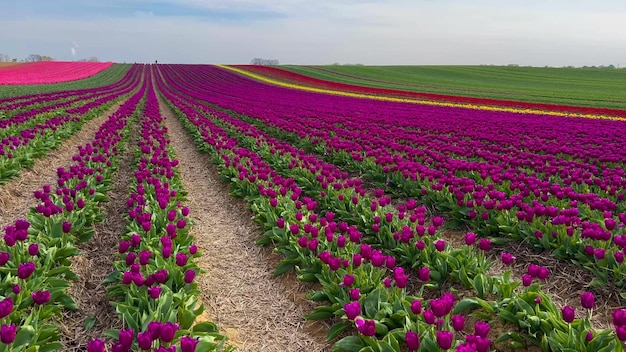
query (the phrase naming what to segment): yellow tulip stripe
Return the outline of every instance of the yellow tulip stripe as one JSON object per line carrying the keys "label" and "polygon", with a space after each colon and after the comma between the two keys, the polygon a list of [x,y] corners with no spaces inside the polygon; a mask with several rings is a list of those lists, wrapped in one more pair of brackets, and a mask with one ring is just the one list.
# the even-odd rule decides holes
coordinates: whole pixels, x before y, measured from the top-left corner
{"label": "yellow tulip stripe", "polygon": [[555,116],[574,117],[611,120],[620,121],[626,121],[626,118],[613,116],[586,114],[571,113],[543,110],[513,108],[496,106],[446,102],[412,99],[372,95],[311,87],[277,80],[237,68],[224,65],[215,65],[218,67],[270,84],[283,87],[305,91],[335,95],[349,97],[369,99],[394,102],[410,103],[446,107],[455,107],[479,110],[496,111],[529,114],[538,114]]}

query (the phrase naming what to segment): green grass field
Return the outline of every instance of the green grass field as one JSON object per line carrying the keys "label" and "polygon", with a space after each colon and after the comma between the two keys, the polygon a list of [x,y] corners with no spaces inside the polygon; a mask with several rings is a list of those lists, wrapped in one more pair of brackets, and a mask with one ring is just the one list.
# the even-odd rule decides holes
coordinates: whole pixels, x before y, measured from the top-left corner
{"label": "green grass field", "polygon": [[571,105],[626,109],[626,69],[512,67],[504,66],[334,66],[280,66],[280,68],[312,77],[331,81],[364,86],[475,97]]}
{"label": "green grass field", "polygon": [[24,95],[49,93],[58,91],[82,89],[101,87],[112,84],[120,80],[132,65],[130,64],[115,64],[110,67],[95,75],[87,78],[75,81],[53,84],[27,85],[0,85],[0,98],[5,98]]}

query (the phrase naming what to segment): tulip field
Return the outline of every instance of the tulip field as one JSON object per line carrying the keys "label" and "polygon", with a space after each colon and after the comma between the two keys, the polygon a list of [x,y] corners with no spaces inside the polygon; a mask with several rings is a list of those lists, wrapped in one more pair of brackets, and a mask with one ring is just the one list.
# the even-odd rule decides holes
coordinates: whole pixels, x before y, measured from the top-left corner
{"label": "tulip field", "polygon": [[[285,79],[292,74],[239,66],[136,64],[111,84],[0,99],[0,185],[13,185],[26,172],[108,110],[91,141],[76,147],[68,165],[49,165],[56,180],[32,192],[32,206],[25,218],[0,219],[4,232],[0,247],[0,351],[70,351],[63,316],[78,310],[72,288],[79,281],[71,263],[97,235],[96,225],[117,214],[106,211],[106,204],[122,198],[124,230],[117,234],[109,272],[101,283],[119,326],[101,330],[90,329],[97,317],[86,317],[81,330],[86,339],[71,346],[77,351],[296,351],[295,347],[266,345],[260,340],[282,332],[272,328],[283,313],[269,311],[256,343],[240,344],[226,332],[238,328],[210,310],[218,294],[206,294],[198,279],[204,277],[215,287],[226,281],[202,260],[208,247],[192,216],[205,210],[188,199],[207,192],[182,172],[182,162],[209,169],[229,187],[223,201],[239,197],[259,231],[248,247],[263,246],[281,259],[267,268],[277,277],[296,278],[310,308],[301,319],[321,322],[325,335],[307,350],[362,352],[413,351],[623,351],[626,338],[626,252],[626,152],[626,124],[623,110],[560,106],[499,104],[483,99],[456,101],[346,87]],[[182,158],[181,136],[174,137],[173,124],[179,125],[202,158]],[[115,187],[123,170],[130,177],[122,195]],[[224,273],[243,265],[223,255]],[[554,273],[559,268],[580,274],[570,280]],[[232,309],[232,314],[253,315],[251,310]],[[43,81],[58,73],[37,73]],[[307,334],[299,325],[292,332]],[[30,76],[22,83],[41,81]],[[219,288],[228,297],[230,287]],[[254,307],[255,298],[243,303]]]}

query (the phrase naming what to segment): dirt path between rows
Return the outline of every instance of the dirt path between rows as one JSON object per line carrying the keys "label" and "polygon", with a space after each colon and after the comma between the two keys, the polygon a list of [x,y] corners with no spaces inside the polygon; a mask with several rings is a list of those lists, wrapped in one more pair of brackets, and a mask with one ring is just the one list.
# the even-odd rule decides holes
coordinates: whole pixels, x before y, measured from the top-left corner
{"label": "dirt path between rows", "polygon": [[36,160],[34,166],[30,169],[22,169],[18,177],[0,186],[0,230],[11,224],[16,220],[25,217],[31,207],[39,203],[33,196],[33,191],[41,189],[44,184],[56,185],[57,176],[56,172],[58,167],[65,167],[71,165],[73,155],[77,153],[77,146],[85,144],[93,140],[95,133],[99,128],[119,107],[125,101],[120,101],[110,108],[102,115],[84,124],[82,128],[71,137],[63,142],[55,150],[51,150],[45,157]]}
{"label": "dirt path between rows", "polygon": [[191,210],[190,216],[196,222],[191,231],[203,253],[198,264],[206,272],[198,281],[209,319],[215,322],[223,333],[228,336],[241,352],[258,352],[321,351],[327,348],[322,335],[310,332],[311,327],[302,319],[307,310],[293,299],[293,290],[284,286],[280,278],[273,277],[266,251],[255,245],[259,227],[250,220],[251,214],[242,201],[228,196],[228,186],[219,180],[217,170],[206,155],[199,154],[192,140],[185,132],[181,124],[168,107],[160,99],[161,113],[165,116],[172,146],[180,163],[178,167],[184,188],[188,191],[188,203]]}
{"label": "dirt path between rows", "polygon": [[[130,137],[122,156],[116,173],[113,179],[113,186],[107,194],[109,201],[100,205],[101,213],[105,215],[105,221],[94,224],[95,235],[87,242],[78,245],[80,254],[72,259],[72,270],[78,277],[68,292],[76,302],[78,310],[74,311],[65,311],[63,316],[58,323],[63,335],[62,342],[64,346],[63,351],[72,352],[83,352],[89,341],[96,338],[103,339],[105,330],[112,329],[123,329],[124,327],[109,299],[106,288],[103,284],[104,279],[115,269],[111,263],[117,255],[117,248],[120,236],[124,231],[127,221],[124,216],[127,212],[126,200],[129,193],[130,182],[133,177],[133,151],[139,131],[139,126],[135,121],[130,133]],[[96,318],[93,327],[85,327],[86,320]]]}

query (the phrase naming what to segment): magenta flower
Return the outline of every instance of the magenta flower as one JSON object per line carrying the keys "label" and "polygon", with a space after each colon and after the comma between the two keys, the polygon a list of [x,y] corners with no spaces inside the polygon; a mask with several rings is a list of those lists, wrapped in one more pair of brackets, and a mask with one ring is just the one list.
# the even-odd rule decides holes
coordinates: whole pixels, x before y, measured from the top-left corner
{"label": "magenta flower", "polygon": [[587,309],[593,309],[595,305],[595,297],[593,293],[591,292],[583,292],[581,295],[581,306]]}
{"label": "magenta flower", "polygon": [[[150,350],[151,348],[152,343],[153,339],[151,335],[151,332],[149,330],[144,332],[138,333],[137,338],[138,344],[140,349],[143,350]],[[157,334],[157,339],[160,332],[160,328],[159,326],[159,331]]]}
{"label": "magenta flower", "polygon": [[87,352],[104,352],[106,351],[105,346],[105,342],[99,339],[93,339],[88,343],[87,348]]}
{"label": "magenta flower", "polygon": [[374,336],[376,333],[375,321],[373,320],[365,320],[360,318],[355,320],[356,325],[359,332],[365,336]]}
{"label": "magenta flower", "polygon": [[522,282],[523,286],[527,287],[531,285],[532,283],[532,276],[529,274],[524,274],[522,277]]}
{"label": "magenta flower", "polygon": [[176,264],[181,267],[186,265],[188,260],[188,258],[186,254],[182,253],[178,253],[176,256]]}
{"label": "magenta flower", "polygon": [[358,301],[360,297],[360,289],[358,288],[354,288],[356,289],[351,289],[349,292],[350,297],[352,301]]}
{"label": "magenta flower", "polygon": [[144,251],[142,251],[139,256],[139,261],[140,265],[147,265],[149,262],[152,253],[148,250]]}
{"label": "magenta flower", "polygon": [[353,301],[355,302],[347,303],[344,305],[344,309],[346,316],[349,320],[354,320],[361,312],[361,306],[359,302],[357,301]]}
{"label": "magenta flower", "polygon": [[181,352],[195,352],[197,346],[199,342],[198,340],[193,338],[189,336],[185,336],[180,339],[181,348]]}
{"label": "magenta flower", "polygon": [[501,259],[504,265],[510,265],[516,259],[514,256],[507,252],[503,252],[501,255]]}
{"label": "magenta flower", "polygon": [[454,333],[449,331],[437,331],[436,335],[436,339],[439,347],[444,350],[446,350],[451,349],[454,338]]}
{"label": "magenta flower", "polygon": [[430,325],[431,325],[435,324],[436,320],[435,314],[431,311],[433,310],[424,310],[422,314],[425,322]]}
{"label": "magenta flower", "polygon": [[35,263],[33,262],[29,262],[25,263],[18,264],[18,268],[17,273],[19,278],[22,279],[26,279],[32,275],[35,270]]}
{"label": "magenta flower", "polygon": [[490,242],[492,241],[487,238],[481,238],[479,242],[479,249],[485,251],[489,251],[491,248],[492,243]]}
{"label": "magenta flower", "polygon": [[12,343],[15,339],[17,331],[17,327],[15,324],[7,325],[3,324],[0,329],[0,341],[5,344],[8,344]]}
{"label": "magenta flower", "polygon": [[150,297],[155,300],[159,298],[160,295],[162,290],[160,286],[156,286],[148,288],[148,292]]}
{"label": "magenta flower", "polygon": [[420,300],[414,300],[411,304],[410,308],[413,314],[420,314],[422,310],[422,305]]}
{"label": "magenta flower", "polygon": [[419,349],[420,345],[419,335],[413,331],[409,331],[405,333],[405,340],[409,351],[416,351]]}
{"label": "magenta flower", "polygon": [[0,319],[1,319],[9,315],[13,310],[14,303],[12,298],[8,297],[1,301],[0,302]]}
{"label": "magenta flower", "polygon": [[445,250],[446,243],[445,240],[439,240],[435,241],[434,245],[437,251],[441,252]]}
{"label": "magenta flower", "polygon": [[465,327],[465,316],[457,315],[453,315],[451,318],[451,320],[452,326],[455,331],[462,331]]}
{"label": "magenta flower", "polygon": [[20,286],[16,284],[17,285],[13,285],[12,290],[13,293],[17,295],[18,294],[21,292],[21,288]]}
{"label": "magenta flower", "polygon": [[198,250],[198,246],[196,245],[191,245],[189,248],[189,252],[191,255],[195,255],[196,254]]}
{"label": "magenta flower", "polygon": [[2,266],[6,264],[10,259],[10,254],[6,252],[0,252],[0,266]]}
{"label": "magenta flower", "polygon": [[29,255],[33,256],[37,256],[39,253],[39,247],[37,243],[34,243],[29,245],[28,250]]}
{"label": "magenta flower", "polygon": [[184,282],[188,284],[192,283],[195,277],[196,273],[194,270],[189,269],[189,270],[186,271],[184,277]]}
{"label": "magenta flower", "polygon": [[565,322],[570,323],[575,319],[575,308],[569,306],[565,306],[561,309],[562,315],[562,317]]}
{"label": "magenta flower", "polygon": [[166,342],[170,342],[172,341],[179,326],[176,324],[169,322],[162,324],[160,331],[160,337],[161,341]]}
{"label": "magenta flower", "polygon": [[477,239],[477,235],[474,233],[467,233],[465,237],[465,244],[468,245],[472,245],[475,243]]}
{"label": "magenta flower", "polygon": [[69,233],[71,231],[72,225],[72,224],[66,221],[62,223],[62,231],[65,233]]}
{"label": "magenta flower", "polygon": [[430,269],[427,267],[423,267],[418,270],[418,279],[424,282],[426,282],[430,280]]}
{"label": "magenta flower", "polygon": [[122,254],[123,253],[127,252],[131,245],[131,241],[127,241],[123,240],[125,241],[120,241],[118,249],[118,253]]}
{"label": "magenta flower", "polygon": [[31,296],[35,303],[39,305],[45,304],[46,303],[50,301],[50,292],[48,291],[38,291],[34,292],[31,292]]}
{"label": "magenta flower", "polygon": [[127,350],[131,348],[134,337],[134,330],[132,329],[127,329],[125,330],[120,330],[119,334],[119,338],[118,340],[120,345],[124,347],[126,351]]}
{"label": "magenta flower", "polygon": [[475,323],[474,328],[474,334],[481,337],[486,338],[487,338],[490,331],[490,327],[488,323],[486,322],[479,321]]}
{"label": "magenta flower", "polygon": [[350,274],[346,274],[343,278],[342,286],[349,287],[353,285],[354,283],[355,278],[354,275]]}

